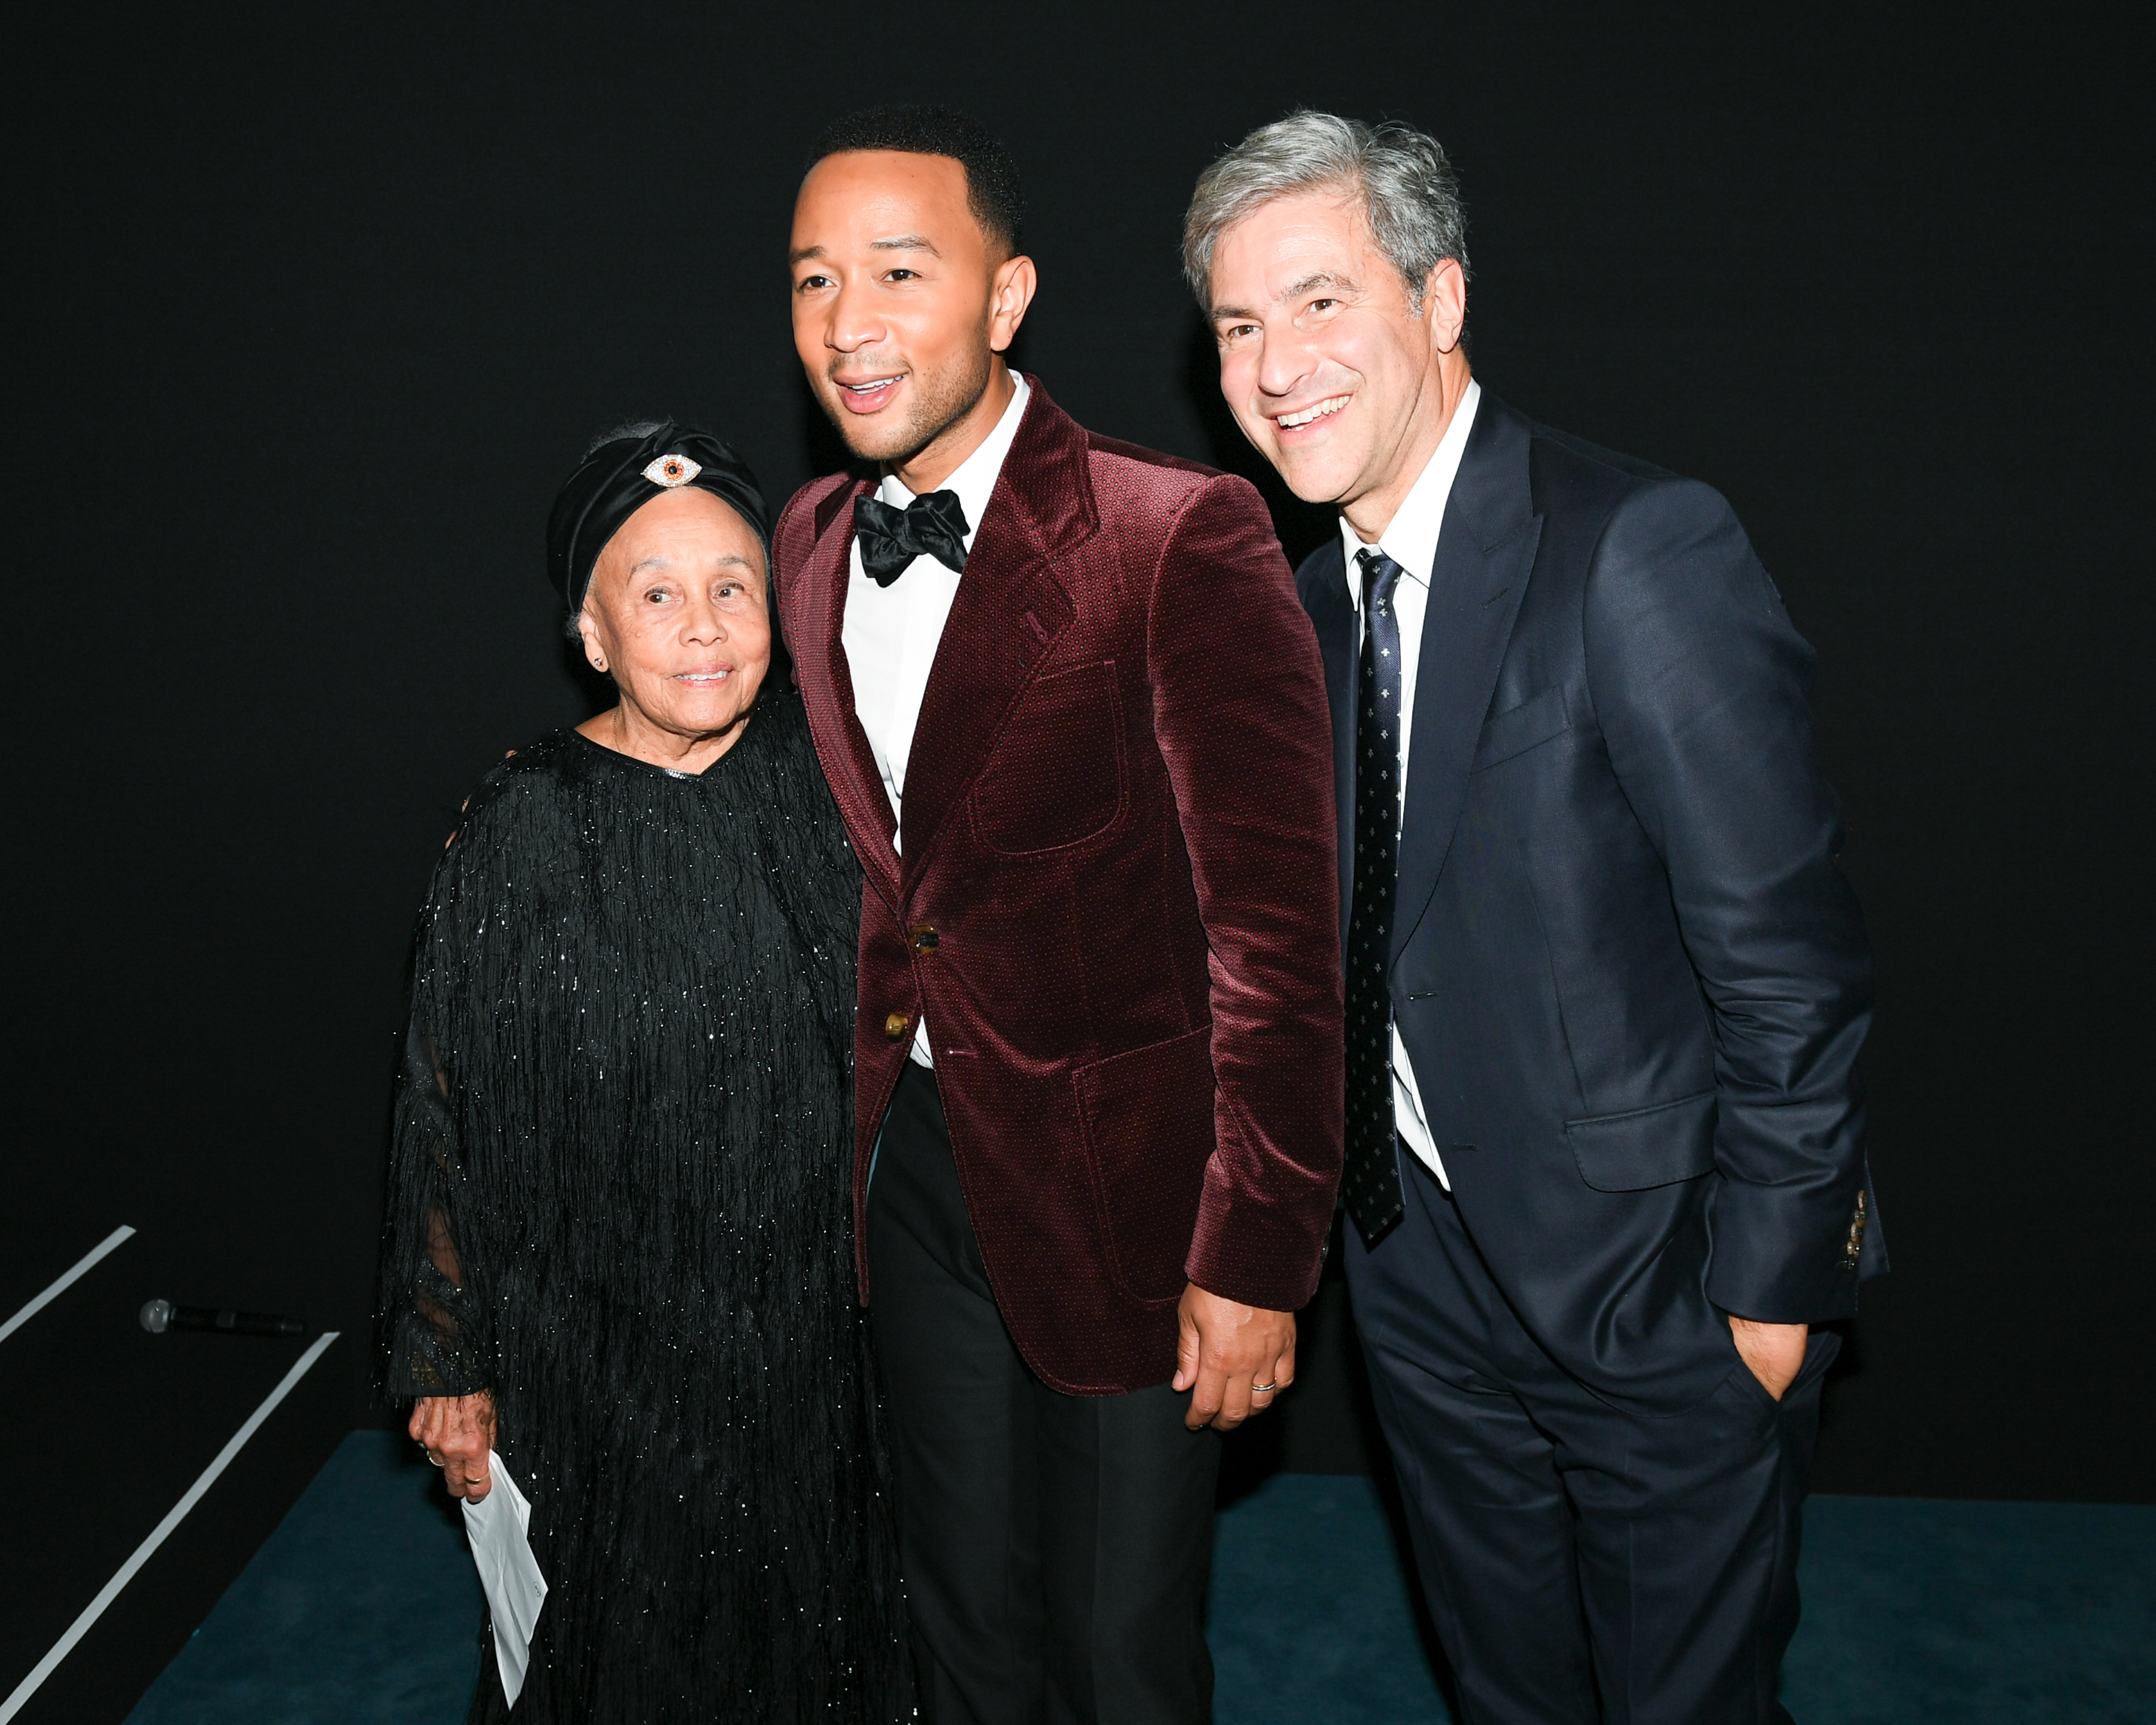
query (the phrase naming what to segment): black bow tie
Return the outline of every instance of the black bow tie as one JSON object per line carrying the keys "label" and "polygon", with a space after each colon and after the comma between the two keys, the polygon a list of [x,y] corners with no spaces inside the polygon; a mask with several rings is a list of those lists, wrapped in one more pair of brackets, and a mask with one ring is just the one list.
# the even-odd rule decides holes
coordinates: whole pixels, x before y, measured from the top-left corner
{"label": "black bow tie", "polygon": [[942,490],[917,497],[902,511],[866,494],[855,500],[855,521],[865,570],[880,587],[889,587],[921,554],[931,555],[955,572],[963,572],[966,555],[965,537],[969,527],[956,491]]}

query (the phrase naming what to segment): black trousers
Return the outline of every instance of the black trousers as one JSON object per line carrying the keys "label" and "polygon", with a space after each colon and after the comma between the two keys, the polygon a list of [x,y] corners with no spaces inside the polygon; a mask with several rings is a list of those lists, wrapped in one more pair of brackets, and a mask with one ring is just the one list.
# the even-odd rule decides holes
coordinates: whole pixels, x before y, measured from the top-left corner
{"label": "black trousers", "polygon": [[1416,1157],[1401,1150],[1407,1219],[1372,1252],[1348,1229],[1346,1270],[1379,1416],[1400,1476],[1419,1570],[1439,1635],[1458,1676],[1463,1725],[1787,1725],[1775,1692],[1781,1660],[1799,1620],[1795,1566],[1823,1377],[1840,1337],[1815,1332],[1799,1377],[1778,1404],[1729,1347],[1729,1370],[1710,1396],[1676,1414],[1649,1418],[1617,1409],[1558,1368],[1519,1322],[1489,1274],[1451,1198]]}
{"label": "black trousers", "polygon": [[868,1224],[872,1324],[884,1378],[896,1458],[901,1548],[925,1717],[937,1725],[1190,1725],[1210,1721],[1213,1672],[1200,1617],[1209,1567],[1219,1437],[1183,1428],[1186,1398],[1162,1385],[1122,1395],[1080,1398],[1049,1389],[1027,1368],[1003,1325],[965,1207],[933,1074],[909,1060],[883,1125],[870,1184]]}

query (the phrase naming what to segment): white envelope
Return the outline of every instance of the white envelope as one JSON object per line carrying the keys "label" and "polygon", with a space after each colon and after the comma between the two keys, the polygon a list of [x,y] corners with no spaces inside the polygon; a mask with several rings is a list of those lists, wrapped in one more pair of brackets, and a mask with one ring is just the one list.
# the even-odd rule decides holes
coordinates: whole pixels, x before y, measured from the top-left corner
{"label": "white envelope", "polygon": [[498,1454],[490,1451],[492,1490],[479,1502],[465,1502],[464,1512],[468,1538],[490,1615],[498,1664],[505,1694],[513,1706],[519,1695],[526,1673],[530,1645],[547,1587],[527,1542],[531,1504],[503,1466]]}

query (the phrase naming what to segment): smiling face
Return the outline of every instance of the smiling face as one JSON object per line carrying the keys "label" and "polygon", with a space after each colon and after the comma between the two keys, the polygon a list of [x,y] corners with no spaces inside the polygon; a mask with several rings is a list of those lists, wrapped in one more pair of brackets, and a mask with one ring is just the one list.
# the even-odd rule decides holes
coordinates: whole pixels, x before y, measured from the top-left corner
{"label": "smiling face", "polygon": [[797,348],[814,394],[856,456],[890,465],[915,492],[932,488],[985,438],[1009,400],[1011,388],[998,357],[1014,336],[1034,287],[1030,259],[1004,256],[969,208],[965,168],[954,158],[897,151],[854,151],[824,157],[805,177],[797,201],[790,245],[793,324]]}
{"label": "smiling face", "polygon": [[1431,271],[1418,311],[1398,270],[1377,247],[1357,198],[1326,190],[1269,202],[1224,231],[1215,247],[1209,286],[1224,395],[1244,433],[1304,501],[1337,504],[1368,539],[1376,538],[1435,450],[1470,375],[1458,339],[1464,318],[1464,277],[1450,259]]}
{"label": "smiling face", "polygon": [[578,623],[588,660],[613,677],[622,696],[619,706],[580,727],[587,736],[624,753],[680,770],[701,771],[736,741],[770,665],[773,642],[762,546],[752,527],[727,505],[707,491],[687,486],[659,492],[636,511],[601,550]]}

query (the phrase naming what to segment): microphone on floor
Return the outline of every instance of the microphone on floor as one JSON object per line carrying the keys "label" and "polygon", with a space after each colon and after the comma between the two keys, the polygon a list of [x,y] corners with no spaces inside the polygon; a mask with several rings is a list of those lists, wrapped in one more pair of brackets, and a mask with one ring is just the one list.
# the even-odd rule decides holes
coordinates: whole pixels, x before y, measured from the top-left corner
{"label": "microphone on floor", "polygon": [[156,1335],[172,1331],[220,1332],[232,1334],[273,1337],[294,1337],[304,1334],[306,1326],[301,1319],[265,1313],[177,1305],[164,1298],[152,1298],[141,1307],[139,1317],[142,1328]]}

